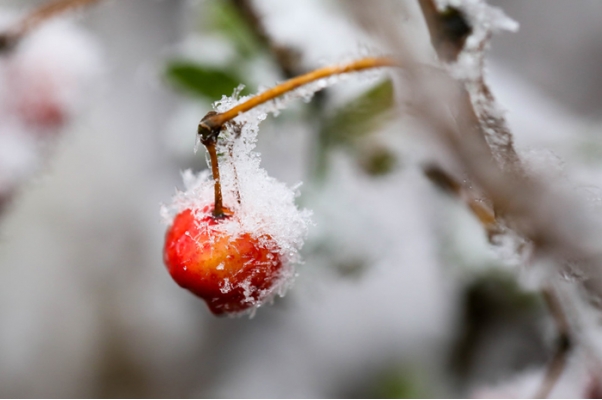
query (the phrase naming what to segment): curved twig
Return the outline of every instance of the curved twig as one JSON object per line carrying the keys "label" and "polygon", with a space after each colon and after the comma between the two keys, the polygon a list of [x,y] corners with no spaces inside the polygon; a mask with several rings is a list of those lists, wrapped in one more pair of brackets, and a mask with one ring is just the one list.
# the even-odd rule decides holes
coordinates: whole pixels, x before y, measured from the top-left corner
{"label": "curved twig", "polygon": [[218,113],[211,111],[200,121],[198,128],[198,133],[201,141],[206,147],[211,157],[211,164],[214,183],[215,198],[213,215],[217,218],[223,217],[223,205],[217,155],[215,145],[224,124],[241,114],[295,89],[320,79],[327,78],[335,75],[381,67],[399,65],[392,58],[382,57],[366,57],[347,64],[324,67],[286,81],[253,97],[223,113]]}
{"label": "curved twig", "polygon": [[199,126],[199,134],[219,130],[224,124],[237,116],[273,99],[302,86],[318,80],[336,75],[353,72],[357,72],[368,69],[390,66],[398,66],[397,62],[391,58],[387,57],[367,57],[343,65],[329,66],[318,69],[291,79],[284,82],[255,96],[223,113],[219,113],[204,117]]}
{"label": "curved twig", "polygon": [[25,36],[47,20],[68,11],[89,5],[101,0],[56,0],[42,5],[32,11],[23,18],[0,34],[0,49],[5,51],[14,48]]}

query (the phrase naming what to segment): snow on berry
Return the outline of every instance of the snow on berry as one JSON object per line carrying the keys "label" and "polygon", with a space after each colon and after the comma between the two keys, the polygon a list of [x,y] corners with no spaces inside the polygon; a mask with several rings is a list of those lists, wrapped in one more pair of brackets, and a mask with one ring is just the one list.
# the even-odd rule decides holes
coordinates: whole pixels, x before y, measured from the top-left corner
{"label": "snow on berry", "polygon": [[[260,155],[254,151],[260,121],[265,119],[266,113],[253,110],[234,119],[220,134],[217,145],[224,206],[226,210],[225,218],[215,218],[212,214],[214,203],[214,182],[208,170],[196,175],[189,171],[182,173],[187,191],[177,192],[170,205],[162,207],[162,215],[170,227],[167,231],[164,258],[170,273],[176,282],[206,300],[212,313],[233,315],[251,312],[278,294],[283,296],[295,275],[294,265],[300,262],[298,251],[303,244],[310,218],[310,211],[299,210],[295,204],[296,187],[291,188],[269,176],[260,165]],[[217,112],[225,111],[243,99],[237,100],[236,95],[231,98],[225,97],[215,104]]]}
{"label": "snow on berry", "polygon": [[[69,20],[58,18],[47,22],[23,38],[16,47],[0,55],[0,198],[11,194],[19,184],[38,169],[47,153],[48,145],[55,140],[56,135],[85,103],[84,98],[90,96],[90,91],[103,69],[98,45],[88,34]],[[0,30],[7,27],[16,20],[16,15],[5,11],[0,11]]]}

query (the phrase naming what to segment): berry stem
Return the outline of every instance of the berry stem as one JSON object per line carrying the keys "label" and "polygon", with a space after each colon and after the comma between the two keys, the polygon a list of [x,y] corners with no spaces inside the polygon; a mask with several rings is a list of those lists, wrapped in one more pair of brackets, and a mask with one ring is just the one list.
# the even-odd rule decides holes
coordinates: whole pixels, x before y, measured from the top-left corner
{"label": "berry stem", "polygon": [[317,80],[339,74],[360,71],[373,68],[398,65],[392,58],[382,57],[367,57],[342,65],[324,67],[286,81],[253,97],[223,113],[212,111],[206,114],[199,124],[197,132],[203,145],[207,148],[210,156],[212,172],[214,180],[214,188],[215,198],[213,216],[218,219],[227,216],[224,212],[220,178],[216,148],[217,138],[224,124],[230,121],[238,115],[299,87]]}
{"label": "berry stem", "polygon": [[227,122],[231,120],[240,114],[250,110],[257,106],[269,101],[299,87],[317,80],[345,73],[362,71],[367,69],[390,66],[398,66],[399,64],[391,58],[385,57],[366,57],[346,64],[324,67],[288,80],[255,96],[223,113],[217,113],[205,116],[199,125],[199,133],[202,128],[210,130],[219,130]]}
{"label": "berry stem", "polygon": [[211,140],[204,143],[204,144],[210,156],[211,164],[212,174],[214,181],[214,197],[215,195],[213,214],[214,218],[221,218],[225,217],[223,206],[223,201],[221,187],[220,175],[219,171],[218,160],[216,146],[216,140]]}
{"label": "berry stem", "polygon": [[56,0],[51,2],[45,3],[38,7],[0,34],[0,51],[4,51],[12,49],[24,37],[44,22],[49,19],[65,12],[91,4],[101,0]]}
{"label": "berry stem", "polygon": [[222,127],[215,129],[211,129],[206,126],[203,121],[217,114],[215,111],[209,111],[199,125],[198,130],[198,134],[201,142],[206,148],[210,156],[212,174],[214,181],[214,193],[215,197],[213,214],[214,218],[223,218],[227,215],[224,212],[219,169],[216,145],[218,137]]}

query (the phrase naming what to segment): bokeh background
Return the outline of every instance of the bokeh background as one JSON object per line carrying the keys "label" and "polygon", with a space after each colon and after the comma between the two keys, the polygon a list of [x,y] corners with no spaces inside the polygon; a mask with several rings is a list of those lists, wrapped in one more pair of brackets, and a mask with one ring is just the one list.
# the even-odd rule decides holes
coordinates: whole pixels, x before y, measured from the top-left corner
{"label": "bokeh background", "polygon": [[[196,125],[213,103],[241,82],[252,92],[309,69],[370,53],[373,43],[352,21],[343,2],[308,0],[291,2],[260,0],[251,2],[265,35],[241,11],[240,2],[221,0],[107,0],[69,17],[93,37],[101,55],[93,88],[81,100],[85,104],[61,131],[39,172],[22,184],[0,215],[0,397],[448,397],[492,394],[509,382],[519,396],[528,396],[537,386],[553,347],[554,329],[538,293],[518,277],[511,259],[489,245],[482,228],[465,206],[438,190],[425,176],[421,167],[432,155],[412,133],[412,124],[388,125],[394,94],[385,73],[348,79],[324,91],[308,103],[301,101],[263,123],[258,146],[265,170],[290,185],[303,182],[298,204],[315,212],[294,288],[250,319],[215,318],[201,301],[174,284],[161,261],[165,227],[158,211],[182,185],[180,170],[206,168],[204,154],[193,152]],[[503,33],[493,39],[488,66],[492,90],[505,109],[520,152],[534,158],[596,202],[602,182],[602,141],[599,114],[602,109],[601,40],[602,3],[596,1],[526,0],[492,0],[521,25],[518,33]],[[554,395],[584,396],[588,373],[574,361],[562,378]],[[423,23],[402,14],[399,24],[415,24],[417,45],[428,44]],[[2,9],[25,10],[41,1],[1,0]]]}

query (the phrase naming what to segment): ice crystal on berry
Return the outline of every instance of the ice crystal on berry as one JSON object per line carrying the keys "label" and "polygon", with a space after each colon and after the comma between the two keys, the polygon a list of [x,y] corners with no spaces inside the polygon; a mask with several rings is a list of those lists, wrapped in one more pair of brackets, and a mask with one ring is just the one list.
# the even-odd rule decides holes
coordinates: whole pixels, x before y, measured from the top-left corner
{"label": "ice crystal on berry", "polygon": [[[276,279],[270,278],[270,285],[257,288],[254,279],[246,279],[239,282],[226,278],[220,283],[219,290],[225,294],[238,289],[244,297],[245,310],[252,310],[269,300],[276,294],[283,295],[294,277],[294,265],[300,262],[299,251],[305,238],[310,220],[310,211],[298,209],[295,203],[297,185],[292,188],[270,176],[260,165],[260,155],[254,151],[260,122],[265,119],[266,113],[252,111],[236,118],[225,126],[219,136],[217,148],[224,205],[231,215],[210,226],[210,233],[200,236],[214,240],[217,247],[225,236],[234,249],[238,240],[250,239],[258,253],[259,268],[278,270]],[[162,214],[169,225],[174,224],[174,218],[187,210],[191,210],[201,231],[206,229],[204,221],[211,217],[214,201],[214,182],[208,170],[195,175],[189,170],[182,173],[186,190],[177,192],[170,205],[162,207]],[[227,110],[240,100],[234,96],[217,102],[214,106],[218,112]],[[213,272],[221,277],[230,267],[219,261]],[[216,312],[239,313],[237,307],[227,307]],[[202,246],[206,243],[197,243],[196,246]],[[209,300],[208,305],[215,312]]]}

